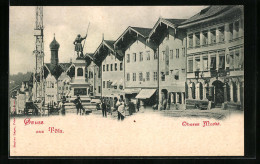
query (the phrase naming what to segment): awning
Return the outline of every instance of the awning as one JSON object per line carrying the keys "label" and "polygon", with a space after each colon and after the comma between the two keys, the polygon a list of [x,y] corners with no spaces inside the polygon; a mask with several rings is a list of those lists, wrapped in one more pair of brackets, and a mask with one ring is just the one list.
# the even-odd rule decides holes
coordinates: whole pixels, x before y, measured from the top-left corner
{"label": "awning", "polygon": [[117,81],[113,81],[111,85],[113,86],[117,86]]}
{"label": "awning", "polygon": [[130,89],[124,89],[124,93],[127,94],[139,93],[141,89],[139,88],[132,88]]}
{"label": "awning", "polygon": [[156,91],[156,89],[142,89],[139,93],[135,98],[142,99],[146,99],[151,97]]}
{"label": "awning", "polygon": [[118,83],[118,85],[124,86],[123,85],[123,79],[120,79]]}

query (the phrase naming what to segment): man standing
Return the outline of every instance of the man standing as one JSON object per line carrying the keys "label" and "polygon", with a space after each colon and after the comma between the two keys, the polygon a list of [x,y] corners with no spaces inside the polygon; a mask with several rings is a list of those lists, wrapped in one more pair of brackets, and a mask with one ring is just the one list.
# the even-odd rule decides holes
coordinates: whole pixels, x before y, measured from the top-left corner
{"label": "man standing", "polygon": [[120,95],[120,98],[118,102],[117,101],[118,111],[118,120],[119,120],[123,121],[125,116],[125,104],[123,99],[123,95]]}
{"label": "man standing", "polygon": [[81,37],[81,36],[79,33],[78,35],[73,43],[75,46],[75,50],[77,53],[77,57],[83,57],[83,48],[81,43],[85,38],[86,40],[87,35],[87,33],[85,37]]}
{"label": "man standing", "polygon": [[107,108],[106,110],[107,106],[106,103],[104,99],[102,99],[102,103],[101,107],[102,109],[102,113],[103,117],[107,117]]}
{"label": "man standing", "polygon": [[[77,95],[77,97],[74,101],[74,102],[76,106],[77,112],[77,116],[79,112],[81,112],[81,104],[81,100],[79,95]],[[80,110],[80,111],[79,111],[79,110]]]}

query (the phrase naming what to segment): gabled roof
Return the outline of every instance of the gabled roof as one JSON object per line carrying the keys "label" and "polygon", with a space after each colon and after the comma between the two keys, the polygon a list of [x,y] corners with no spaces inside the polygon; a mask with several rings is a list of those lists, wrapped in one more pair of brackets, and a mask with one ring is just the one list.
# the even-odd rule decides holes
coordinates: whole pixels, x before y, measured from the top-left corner
{"label": "gabled roof", "polygon": [[149,28],[135,27],[130,27],[135,30],[139,33],[145,37],[147,37],[151,31],[153,29]]}
{"label": "gabled roof", "polygon": [[48,75],[48,73],[52,73],[50,74],[53,75],[57,80],[58,78],[61,74],[62,72],[66,72],[71,66],[73,64],[69,63],[59,63],[58,65],[54,65],[50,63],[45,63],[45,68],[46,68],[48,72],[45,71],[44,73],[45,77],[45,79]]}
{"label": "gabled roof", "polygon": [[213,5],[215,6],[210,6],[204,9],[203,9],[198,13],[191,17],[185,21],[181,23],[180,27],[183,28],[196,24],[206,22],[204,21],[209,21],[219,17],[224,17],[233,12],[237,10],[237,9],[241,10],[242,7],[237,5],[231,5],[217,6]]}
{"label": "gabled roof", "polygon": [[188,19],[165,19],[165,18],[163,19],[177,26],[181,24],[183,22],[187,20]]}
{"label": "gabled roof", "polygon": [[149,37],[151,37],[151,36],[156,30],[159,24],[160,25],[162,23],[166,25],[167,25],[167,27],[169,26],[175,29],[176,28],[183,22],[187,19],[173,19],[163,18],[159,18],[155,25],[154,26],[149,34]]}
{"label": "gabled roof", "polygon": [[59,64],[63,70],[63,71],[67,71],[72,64],[73,63],[59,63]]}
{"label": "gabled roof", "polygon": [[118,42],[119,41],[127,34],[127,32],[133,31],[134,32],[138,35],[142,36],[143,38],[147,38],[150,33],[152,29],[150,28],[134,27],[129,26],[121,35],[115,42],[114,44],[115,46]]}
{"label": "gabled roof", "polygon": [[105,59],[109,52],[109,51],[112,52],[113,55],[120,60],[122,59],[120,55],[114,51],[114,46],[112,45],[116,42],[112,40],[102,40],[102,41],[99,46],[96,50],[93,55],[93,60],[95,64],[100,65],[104,59]]}
{"label": "gabled roof", "polygon": [[113,44],[116,42],[112,40],[104,40],[104,42],[112,51],[114,48]]}

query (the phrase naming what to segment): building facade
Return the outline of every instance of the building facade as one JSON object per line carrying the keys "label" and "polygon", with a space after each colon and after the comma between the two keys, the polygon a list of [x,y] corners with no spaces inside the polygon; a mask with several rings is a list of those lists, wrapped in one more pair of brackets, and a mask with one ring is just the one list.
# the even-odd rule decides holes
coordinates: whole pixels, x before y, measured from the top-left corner
{"label": "building facade", "polygon": [[[152,31],[149,36],[149,40],[154,41],[158,46],[159,58],[158,62],[159,66],[158,68],[159,76],[159,108],[163,107],[169,109],[185,109],[185,92],[186,70],[186,34],[184,29],[178,29],[178,25],[185,20],[183,19],[167,19],[159,18]],[[162,106],[166,103],[167,105]]]}
{"label": "building facade", "polygon": [[187,109],[196,107],[210,102],[209,107],[220,107],[225,108],[229,107],[240,108],[243,106],[244,78],[244,19],[243,6],[211,6],[206,8],[183,23],[180,27],[187,30],[187,79],[186,83]]}
{"label": "building facade", "polygon": [[116,51],[124,56],[124,72],[125,94],[127,102],[132,99],[141,99],[141,105],[151,106],[157,104],[158,88],[158,54],[156,51],[156,45],[152,41],[148,42],[146,40],[148,36],[152,29],[147,28],[133,27],[128,27],[125,31],[117,40],[114,45],[116,47]]}
{"label": "building facade", "polygon": [[86,54],[86,60],[89,60],[91,64],[87,65],[87,79],[88,83],[90,83],[90,94],[92,98],[100,98],[101,96],[101,78],[102,72],[101,66],[99,66],[94,62],[93,57],[94,54]]}
{"label": "building facade", "polygon": [[94,54],[94,61],[96,61],[101,69],[101,81],[102,79],[101,88],[101,96],[107,100],[113,108],[115,106],[115,102],[119,99],[120,95],[124,95],[124,70],[123,72],[124,64],[124,59],[118,54],[114,51],[114,47],[113,45],[115,41],[107,40],[102,40],[101,44],[100,45],[97,49]]}

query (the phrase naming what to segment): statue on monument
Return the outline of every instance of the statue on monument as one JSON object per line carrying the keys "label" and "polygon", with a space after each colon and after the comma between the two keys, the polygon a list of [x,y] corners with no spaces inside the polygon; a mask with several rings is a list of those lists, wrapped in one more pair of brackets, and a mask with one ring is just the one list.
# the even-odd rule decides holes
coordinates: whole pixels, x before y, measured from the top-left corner
{"label": "statue on monument", "polygon": [[79,33],[78,35],[73,43],[75,46],[75,50],[77,53],[77,57],[83,57],[83,48],[81,43],[85,38],[86,40],[87,35],[87,33],[85,37],[81,37],[81,36]]}

